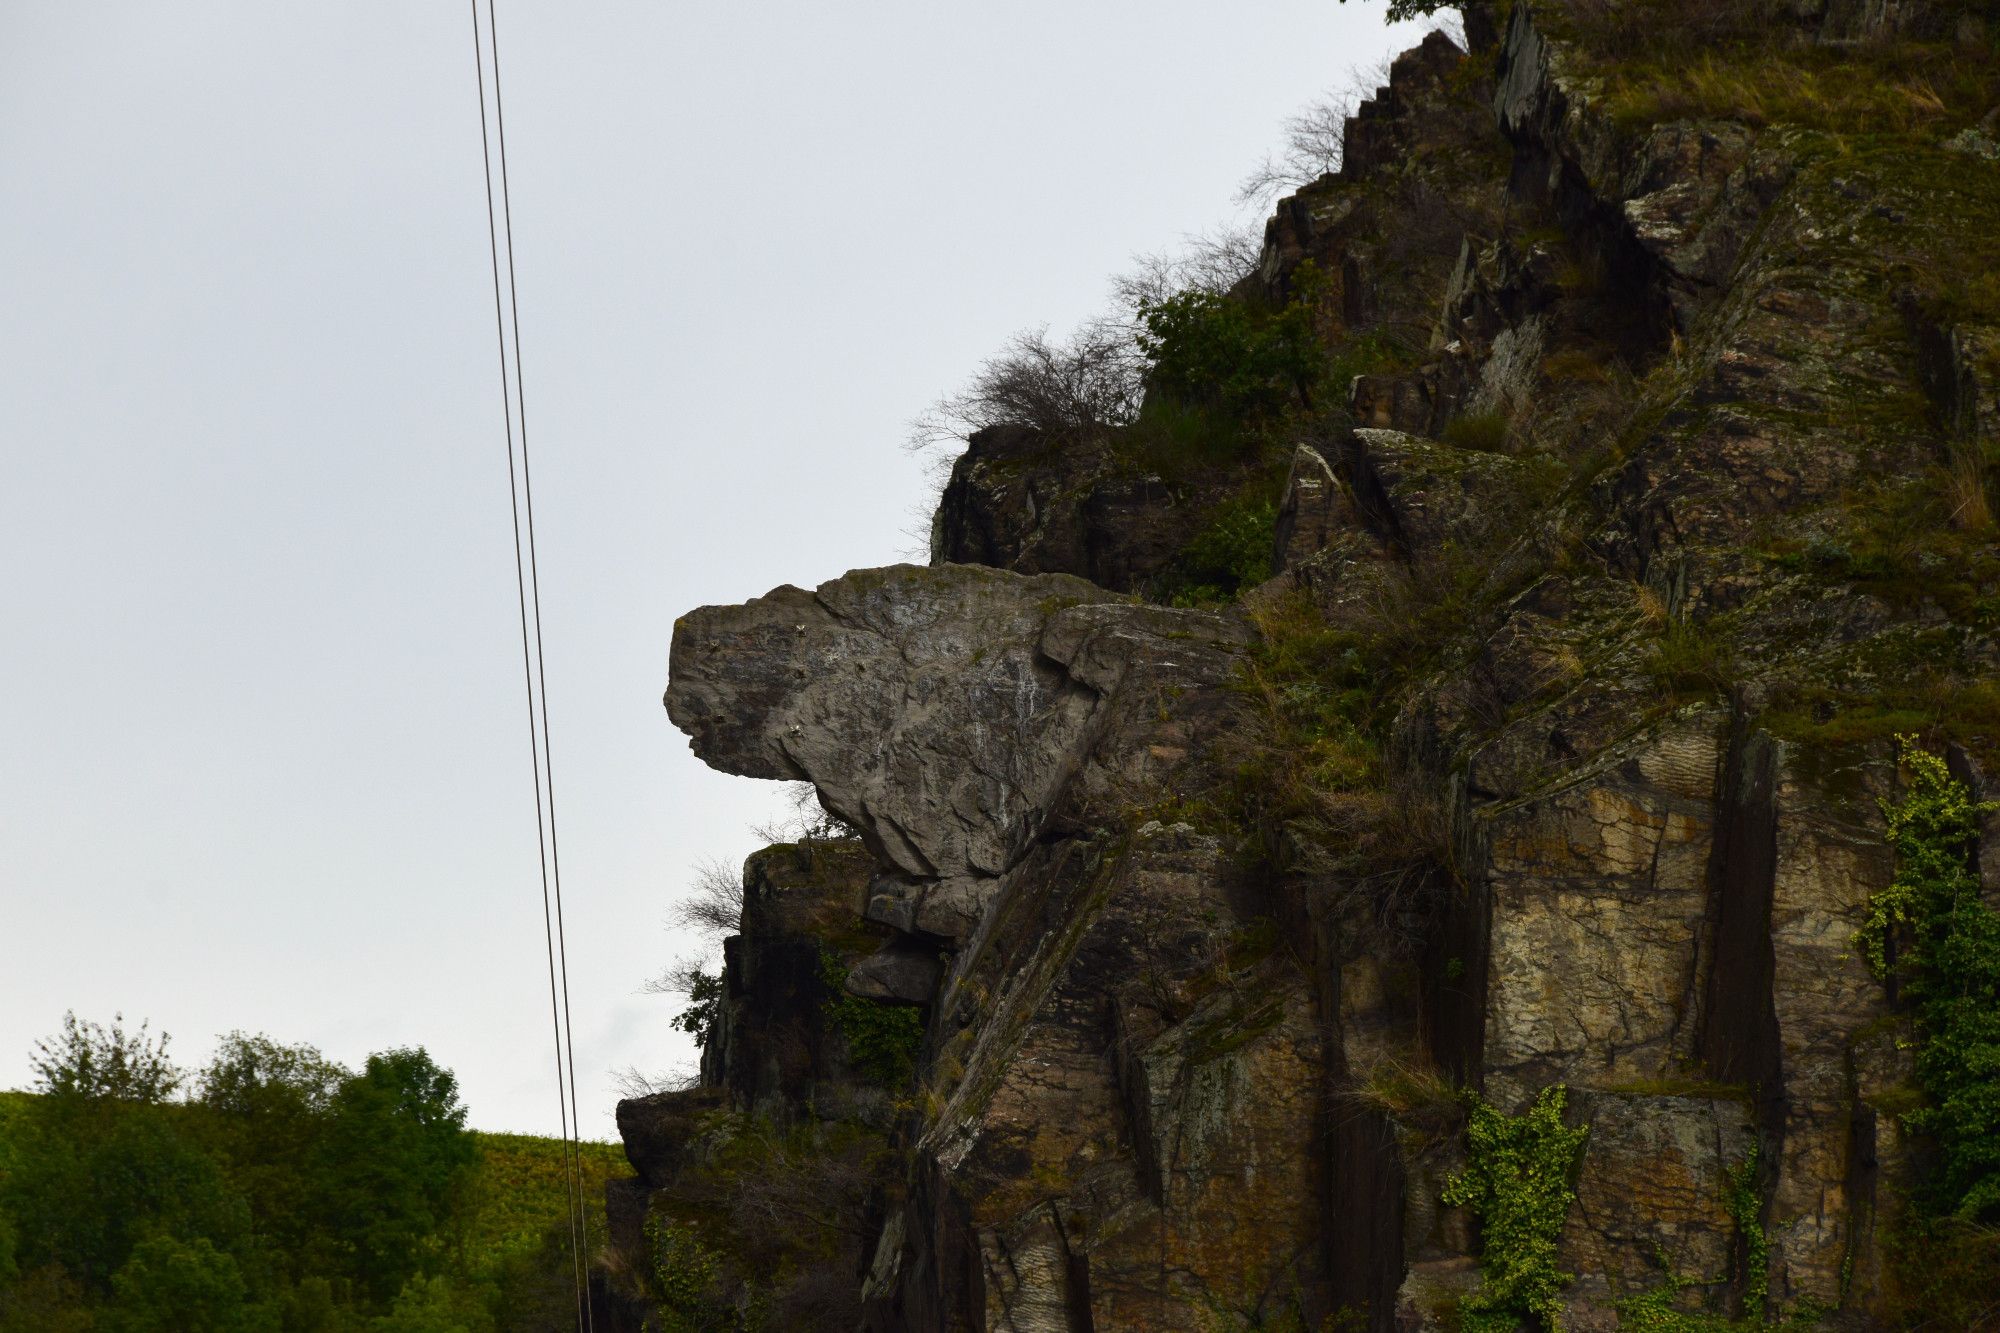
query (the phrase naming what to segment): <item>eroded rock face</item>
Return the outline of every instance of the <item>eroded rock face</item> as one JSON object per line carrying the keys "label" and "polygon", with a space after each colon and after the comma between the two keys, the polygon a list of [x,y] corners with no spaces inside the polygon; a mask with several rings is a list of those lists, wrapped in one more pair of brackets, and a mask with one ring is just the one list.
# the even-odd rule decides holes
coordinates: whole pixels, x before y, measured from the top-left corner
{"label": "eroded rock face", "polygon": [[1115,436],[1077,434],[1053,436],[1029,426],[998,426],[975,433],[953,467],[933,525],[932,564],[965,563],[985,565],[1027,573],[1073,573],[1115,592],[1141,592],[1169,567],[1209,509],[1228,498],[1242,481],[1239,475],[1204,476],[1172,482],[1119,447]]}
{"label": "eroded rock face", "polygon": [[810,592],[786,587],[741,606],[698,610],[676,623],[667,709],[706,763],[744,776],[812,781],[828,809],[861,828],[884,859],[907,874],[929,878],[999,875],[1020,856],[1056,794],[1072,775],[1098,696],[1038,650],[1050,618],[1067,606],[1111,599],[1111,594],[1070,576],[1022,578],[971,566],[858,571]]}
{"label": "eroded rock face", "polygon": [[827,809],[856,826],[891,874],[871,894],[876,918],[952,937],[970,932],[994,881],[1018,862],[1073,784],[1080,799],[1128,800],[1158,784],[1186,757],[1184,736],[1134,750],[1124,726],[1158,707],[1162,692],[1216,687],[1249,635],[1239,623],[1208,613],[1133,605],[1071,576],[1026,577],[983,567],[946,565],[858,571],[810,592],[786,587],[739,607],[703,608],[677,623],[666,707],[707,763],[746,776],[810,780]]}
{"label": "eroded rock face", "polygon": [[[1237,1328],[1358,1316],[1371,1333],[1453,1327],[1480,1281],[1481,1231],[1446,1187],[1467,1166],[1462,1093],[1515,1113],[1557,1083],[1588,1140],[1557,1251],[1568,1328],[1616,1328],[1619,1304],[1675,1281],[1677,1309],[1715,1315],[1837,1307],[1840,1327],[1874,1327],[1889,1283],[1881,1237],[1922,1176],[1923,1149],[1897,1117],[1914,1098],[1910,1018],[1853,947],[1868,901],[1893,875],[1881,810],[1898,792],[1893,742],[1872,721],[1918,671],[1936,696],[2000,673],[1990,577],[1931,564],[1917,589],[1872,572],[1853,501],[1988,455],[2000,433],[1993,327],[1889,274],[1885,256],[1977,255],[2000,196],[1951,143],[1923,145],[1949,172],[1792,128],[1701,116],[1639,126],[1612,116],[1558,4],[1518,2],[1491,65],[1430,38],[1348,126],[1346,166],[1281,202],[1241,299],[1282,304],[1308,261],[1324,276],[1317,327],[1362,373],[1289,437],[1268,581],[1229,612],[1179,611],[1139,601],[1219,497],[1249,495],[1283,451],[1164,480],[1114,433],[1059,443],[1022,426],[976,435],[943,500],[934,566],[875,570],[686,616],[676,628],[668,711],[707,762],[731,772],[808,781],[865,839],[866,864],[792,894],[767,865],[727,971],[733,985],[711,1072],[737,1109],[895,1121],[896,1184],[875,1184],[853,1309],[874,1330]],[[838,1047],[802,960],[826,946],[846,974],[846,996],[923,1014],[920,1072],[895,1101],[856,1092],[850,1065],[802,1058],[799,1034]],[[1364,793],[1327,778],[1311,814],[1265,776],[1283,746],[1335,768],[1345,715],[1326,707],[1365,667],[1391,704]],[[1933,27],[1937,6],[1833,3],[1770,11],[1801,36],[1866,41]],[[705,1102],[681,1099],[625,1112],[645,1185],[679,1171],[672,1136]],[[1953,747],[1952,771],[1990,792],[1991,736]],[[1969,854],[2000,903],[2000,815]],[[1273,665],[1292,652],[1322,654],[1324,677],[1286,678]],[[1769,1243],[1763,1290],[1741,1263],[1753,1224]]]}

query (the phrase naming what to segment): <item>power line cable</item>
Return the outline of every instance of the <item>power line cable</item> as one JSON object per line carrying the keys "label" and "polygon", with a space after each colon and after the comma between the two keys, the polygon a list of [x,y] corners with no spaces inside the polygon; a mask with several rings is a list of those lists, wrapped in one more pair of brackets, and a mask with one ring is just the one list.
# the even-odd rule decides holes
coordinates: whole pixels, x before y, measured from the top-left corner
{"label": "power line cable", "polygon": [[525,403],[517,280],[515,274],[508,164],[495,0],[487,0],[489,29],[493,53],[495,117],[500,166],[502,214],[506,246],[510,314],[513,334],[514,384],[521,447],[522,493],[526,522],[530,597],[532,602],[537,686],[541,712],[543,769],[546,783],[549,818],[549,856],[556,934],[556,956],[560,969],[562,1028],[568,1077],[571,1170],[577,1182],[577,1230],[587,1254],[587,1219],[582,1200],[582,1169],[566,947],[566,940],[545,665],[529,441]]}
{"label": "power line cable", "polygon": [[[594,1315],[587,1294],[588,1242],[570,1020],[565,933],[563,923],[538,576],[520,347],[520,329],[513,246],[496,15],[489,0],[487,26],[494,77],[494,135],[489,137],[485,82],[488,43],[481,33],[478,0],[470,0],[474,43],[491,267],[501,378],[519,618],[535,798],[538,859],[541,880],[560,1124],[564,1143],[565,1179],[578,1329],[594,1331]],[[501,185],[497,218],[493,184],[493,140],[498,139]],[[503,304],[500,261],[501,217],[504,221],[507,287]],[[510,376],[508,322],[512,323],[512,368]],[[520,433],[518,472],[515,439],[517,415]]]}

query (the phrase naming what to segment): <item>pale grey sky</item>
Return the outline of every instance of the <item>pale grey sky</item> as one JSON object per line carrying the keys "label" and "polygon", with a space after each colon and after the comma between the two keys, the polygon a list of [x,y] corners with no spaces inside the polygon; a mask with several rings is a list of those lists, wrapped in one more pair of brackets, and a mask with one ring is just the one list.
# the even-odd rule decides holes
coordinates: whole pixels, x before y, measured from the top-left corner
{"label": "pale grey sky", "polygon": [[[0,774],[0,1087],[28,1084],[27,1048],[62,1016],[150,1018],[194,1064],[232,1027],[314,1044],[344,1062],[394,1044],[421,1044],[458,1073],[477,1127],[551,1133],[556,1126],[466,3],[0,0],[0,699],[5,699]],[[1156,0],[665,5],[502,0],[500,11],[583,1132],[611,1136],[612,1069],[683,1065],[693,1053],[640,985],[692,944],[664,930],[665,912],[698,861],[745,856],[777,790],[699,766],[659,708],[672,621],[679,612],[902,557],[924,470],[900,449],[908,420],[1017,329],[1092,315],[1128,259],[1231,216],[1231,193],[1298,105],[1417,37],[1383,29],[1381,5],[1309,0],[1207,5]]]}

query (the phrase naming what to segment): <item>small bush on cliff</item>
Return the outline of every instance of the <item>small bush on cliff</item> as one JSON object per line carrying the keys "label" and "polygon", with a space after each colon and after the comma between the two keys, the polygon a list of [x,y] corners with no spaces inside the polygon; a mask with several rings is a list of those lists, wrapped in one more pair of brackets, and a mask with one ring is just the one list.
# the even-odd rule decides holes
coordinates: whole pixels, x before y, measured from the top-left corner
{"label": "small bush on cliff", "polygon": [[1738,1275],[1745,1309],[1760,1314],[1764,1312],[1768,1304],[1769,1241],[1762,1222],[1762,1200],[1757,1181],[1760,1153],[1754,1145],[1746,1159],[1728,1170],[1724,1205],[1735,1229],[1741,1263]]}
{"label": "small bush on cliff", "polygon": [[822,981],[829,995],[824,1005],[826,1018],[841,1034],[846,1043],[850,1060],[866,1077],[886,1087],[901,1088],[909,1082],[915,1071],[924,1035],[923,1011],[913,1006],[879,1002],[845,993],[847,969],[836,955],[824,950],[821,955]]}
{"label": "small bush on cliff", "polygon": [[1984,903],[1973,861],[1982,817],[1996,806],[1975,803],[1965,785],[1952,777],[1944,761],[1903,737],[1903,759],[1911,775],[1911,789],[1900,803],[1884,806],[1888,840],[1896,851],[1897,871],[1890,885],[1872,896],[1856,942],[1878,975],[1898,977],[1915,1005],[1920,1039],[1915,1068],[1928,1104],[1906,1117],[1909,1127],[1936,1138],[1938,1156],[1927,1200],[1931,1211],[1975,1223],[2000,1220],[2000,916]]}
{"label": "small bush on cliff", "polygon": [[1480,1223],[1482,1289],[1462,1304],[1462,1327],[1470,1333],[1511,1333],[1523,1318],[1534,1318],[1552,1332],[1561,1328],[1557,1295],[1573,1278],[1557,1267],[1558,1244],[1566,1215],[1575,1200],[1574,1179],[1583,1154],[1587,1129],[1569,1127],[1562,1121],[1568,1091],[1560,1084],[1544,1089],[1525,1113],[1509,1117],[1476,1094],[1467,1094],[1466,1171],[1449,1179],[1443,1197],[1447,1205],[1468,1207]]}
{"label": "small bush on cliff", "polygon": [[1212,409],[1234,419],[1269,418],[1294,405],[1311,412],[1325,371],[1325,351],[1315,332],[1315,309],[1326,283],[1309,261],[1294,274],[1294,298],[1277,311],[1262,310],[1246,301],[1195,288],[1141,307],[1138,344],[1149,365],[1147,382],[1181,403]]}
{"label": "small bush on cliff", "polygon": [[1277,508],[1267,499],[1246,495],[1219,505],[1203,528],[1188,542],[1156,584],[1154,594],[1159,600],[1179,608],[1221,604],[1270,577]]}

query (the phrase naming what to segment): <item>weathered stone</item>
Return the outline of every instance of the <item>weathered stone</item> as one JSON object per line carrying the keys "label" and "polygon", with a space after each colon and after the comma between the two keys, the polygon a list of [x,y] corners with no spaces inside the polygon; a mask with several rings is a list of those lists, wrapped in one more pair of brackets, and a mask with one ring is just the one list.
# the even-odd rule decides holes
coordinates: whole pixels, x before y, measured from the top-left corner
{"label": "weathered stone", "polygon": [[891,941],[854,964],[848,972],[844,988],[851,994],[865,998],[924,1005],[931,1000],[941,973],[940,961],[932,950]]}
{"label": "weathered stone", "polygon": [[932,564],[981,564],[1028,574],[1069,573],[1116,592],[1141,592],[1173,562],[1206,510],[1227,499],[1243,480],[1232,472],[1174,485],[1127,457],[1126,433],[1114,430],[1095,435],[1050,436],[1029,426],[1009,425],[977,431],[953,466],[934,522]]}
{"label": "weathered stone", "polygon": [[[1659,1287],[1672,1276],[1706,1282],[1729,1271],[1734,1234],[1727,1203],[1731,1172],[1749,1161],[1756,1147],[1756,1124],[1749,1095],[1716,1099],[1695,1093],[1651,1092],[1579,1092],[1572,1100],[1572,1118],[1590,1131],[1577,1189],[1578,1199],[1564,1232],[1564,1266],[1584,1276],[1573,1296],[1591,1298],[1598,1307]],[[1662,1254],[1676,1266],[1673,1275],[1660,1271]]]}
{"label": "weathered stone", "polygon": [[1301,443],[1295,450],[1276,520],[1273,574],[1281,575],[1327,547],[1336,535],[1357,529],[1361,522],[1327,461],[1316,448]]}
{"label": "weathered stone", "polygon": [[1549,1083],[1647,1080],[1670,1076],[1692,1040],[1685,1028],[1707,902],[1706,873],[1718,756],[1715,721],[1700,718],[1630,746],[1587,776],[1546,796],[1479,814],[1491,854],[1485,869],[1491,900],[1491,959],[1485,1043],[1489,1094],[1511,1110]]}
{"label": "weathered stone", "polygon": [[[778,939],[834,941],[854,992],[927,1007],[921,1086],[906,1092],[905,1174],[867,1225],[866,1327],[882,1330],[1308,1326],[1357,1311],[1370,1331],[1450,1327],[1479,1280],[1477,1219],[1441,1200],[1464,1160],[1457,1084],[1513,1112],[1558,1082],[1590,1135],[1561,1244],[1566,1328],[1614,1328],[1619,1301],[1677,1278],[1688,1313],[1741,1314],[1731,1174],[1751,1158],[1774,1317],[1815,1301],[1869,1327],[1888,1279],[1881,1239],[1922,1178],[1922,1155],[1899,1118],[1917,1103],[1907,1018],[1852,944],[1868,900],[1893,874],[1879,804],[1896,793],[1892,747],[1870,729],[2000,672],[1984,554],[1920,488],[1988,453],[2000,430],[1992,329],[1939,289],[1939,271],[1986,272],[1999,192],[1943,124],[1892,140],[1709,117],[1641,124],[1567,4],[1515,3],[1493,75],[1437,37],[1403,58],[1347,129],[1345,165],[1279,203],[1241,297],[1270,310],[1309,292],[1332,365],[1367,366],[1297,429],[1267,583],[1243,598],[1250,617],[1134,605],[1220,498],[1258,493],[1260,458],[1146,470],[1146,427],[1060,440],[1016,427],[975,436],[942,502],[932,569],[870,571],[682,620],[668,708],[707,761],[738,773],[812,780],[830,810],[860,827],[873,865],[834,892],[748,899],[708,1060],[739,1108],[780,1081],[818,1078],[757,1005],[815,1006]],[[1347,675],[1387,658],[1393,728],[1362,794],[1293,781],[1345,721]],[[1761,3],[1753,20],[1845,41],[1932,30],[1930,4]],[[1246,617],[1289,634],[1307,598],[1334,634],[1251,653]],[[1270,665],[1292,650],[1343,652],[1340,680],[1284,680]],[[1953,718],[1962,781],[1993,761],[1983,721]],[[1990,829],[1978,849],[1989,894],[2000,850]]]}
{"label": "weathered stone", "polygon": [[700,609],[676,622],[667,708],[705,762],[745,776],[811,780],[827,808],[861,829],[878,855],[907,874],[929,878],[1000,874],[1018,858],[1075,766],[1098,697],[1037,651],[1043,630],[1062,607],[1112,598],[1106,591],[1064,575],[1030,578],[968,565],[859,571],[811,592],[787,587],[738,607]]}
{"label": "weathered stone", "polygon": [[698,1137],[700,1118],[726,1104],[726,1094],[716,1087],[683,1091],[665,1092],[620,1101],[616,1108],[616,1121],[628,1160],[644,1184],[655,1188],[670,1181],[685,1162],[693,1141]]}
{"label": "weathered stone", "polygon": [[1356,429],[1343,452],[1361,508],[1383,538],[1410,557],[1433,556],[1448,546],[1471,547],[1519,515],[1525,465],[1506,456],[1456,447],[1391,431]]}

